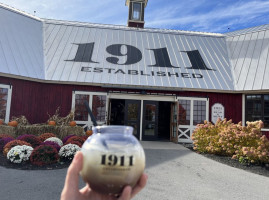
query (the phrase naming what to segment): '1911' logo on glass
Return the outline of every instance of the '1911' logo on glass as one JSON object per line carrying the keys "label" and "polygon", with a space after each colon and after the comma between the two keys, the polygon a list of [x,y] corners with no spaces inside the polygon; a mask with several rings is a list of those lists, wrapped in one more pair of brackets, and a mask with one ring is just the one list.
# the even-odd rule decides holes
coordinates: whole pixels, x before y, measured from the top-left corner
{"label": "'1911' logo on glass", "polygon": [[129,167],[134,165],[134,160],[133,156],[119,156],[115,155],[111,154],[113,155],[108,155],[104,154],[103,156],[102,154],[101,161],[101,165],[110,166],[116,166],[127,167],[125,166]]}

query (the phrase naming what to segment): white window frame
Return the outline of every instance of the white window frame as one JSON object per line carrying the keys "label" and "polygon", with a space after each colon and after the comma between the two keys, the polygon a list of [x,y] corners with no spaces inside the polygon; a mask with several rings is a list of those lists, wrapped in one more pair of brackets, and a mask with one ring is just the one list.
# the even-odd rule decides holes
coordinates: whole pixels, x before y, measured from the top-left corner
{"label": "white window frame", "polygon": [[[73,91],[72,98],[72,104],[71,108],[72,112],[75,112],[75,95],[89,95],[89,106],[92,111],[92,107],[93,97],[95,95],[102,95],[106,96],[106,107],[105,122],[99,121],[97,121],[98,126],[99,125],[102,125],[107,123],[108,103],[108,97],[107,93],[101,92],[96,92],[78,91]],[[77,124],[81,124],[85,125],[82,127],[87,127],[85,126],[92,127],[93,125],[90,115],[88,113],[88,121],[76,121]]]}
{"label": "white window frame", "polygon": [[182,100],[187,100],[191,101],[190,108],[190,125],[178,125],[178,142],[187,143],[192,143],[192,140],[190,139],[186,139],[180,138],[183,134],[181,134],[179,129],[182,128],[184,128],[189,129],[185,131],[191,130],[190,131],[190,138],[191,138],[193,132],[196,127],[197,126],[193,124],[193,113],[194,101],[206,101],[206,118],[205,120],[209,121],[209,100],[208,98],[204,98],[186,97],[177,97],[177,101]]}
{"label": "white window frame", "polygon": [[10,85],[0,84],[0,88],[8,89],[8,95],[6,108],[6,112],[4,122],[7,123],[9,122],[10,114],[11,102],[12,90],[12,86]]}

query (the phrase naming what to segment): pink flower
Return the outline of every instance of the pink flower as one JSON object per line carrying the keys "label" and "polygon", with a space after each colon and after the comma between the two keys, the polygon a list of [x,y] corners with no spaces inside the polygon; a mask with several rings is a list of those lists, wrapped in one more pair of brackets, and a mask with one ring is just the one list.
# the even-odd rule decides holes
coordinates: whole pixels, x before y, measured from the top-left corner
{"label": "pink flower", "polygon": [[233,159],[237,159],[237,155],[233,155],[232,158]]}

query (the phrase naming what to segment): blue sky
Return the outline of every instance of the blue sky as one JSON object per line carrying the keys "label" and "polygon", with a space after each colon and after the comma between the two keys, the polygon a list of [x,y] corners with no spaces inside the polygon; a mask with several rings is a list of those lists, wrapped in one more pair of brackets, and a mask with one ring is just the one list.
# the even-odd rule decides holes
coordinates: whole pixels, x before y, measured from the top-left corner
{"label": "blue sky", "polygon": [[[208,32],[224,33],[224,32],[237,30],[265,24],[269,24],[269,0],[149,0],[145,13],[145,27],[167,29]],[[95,23],[108,24],[127,25],[128,7],[125,6],[125,0],[66,0],[0,0],[0,2],[11,6],[28,13],[33,14],[36,10],[36,16],[43,18],[56,19]]]}

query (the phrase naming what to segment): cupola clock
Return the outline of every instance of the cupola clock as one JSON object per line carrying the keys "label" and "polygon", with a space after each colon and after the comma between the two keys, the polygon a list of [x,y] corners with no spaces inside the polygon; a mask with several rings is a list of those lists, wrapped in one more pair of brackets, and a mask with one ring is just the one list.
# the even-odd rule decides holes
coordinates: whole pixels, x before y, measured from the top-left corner
{"label": "cupola clock", "polygon": [[126,0],[126,6],[130,7],[129,8],[128,25],[128,27],[144,28],[144,22],[145,24],[144,17],[144,12],[145,8],[147,5],[148,0]]}

